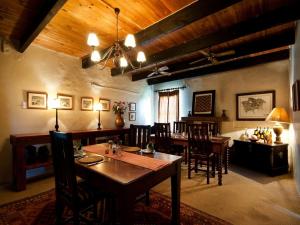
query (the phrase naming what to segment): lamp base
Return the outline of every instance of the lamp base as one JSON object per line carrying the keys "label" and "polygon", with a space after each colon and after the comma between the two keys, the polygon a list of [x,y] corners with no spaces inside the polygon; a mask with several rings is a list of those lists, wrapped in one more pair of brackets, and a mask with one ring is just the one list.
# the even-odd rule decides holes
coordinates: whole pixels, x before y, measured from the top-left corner
{"label": "lamp base", "polygon": [[273,130],[276,135],[276,139],[274,143],[277,144],[283,144],[283,142],[281,140],[281,136],[280,136],[283,130],[283,128],[280,124],[276,124],[273,128]]}

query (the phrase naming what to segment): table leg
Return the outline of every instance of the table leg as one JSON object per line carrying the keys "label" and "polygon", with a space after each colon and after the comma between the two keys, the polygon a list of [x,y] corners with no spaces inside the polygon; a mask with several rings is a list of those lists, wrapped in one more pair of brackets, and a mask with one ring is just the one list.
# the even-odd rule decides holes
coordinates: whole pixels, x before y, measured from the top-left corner
{"label": "table leg", "polygon": [[176,174],[174,174],[171,178],[171,187],[172,205],[172,211],[171,224],[174,225],[179,225],[180,223],[180,198],[181,180],[181,166],[180,162],[177,162],[175,166],[176,166]]}
{"label": "table leg", "polygon": [[118,210],[117,210],[119,217],[117,223],[117,224],[124,225],[133,225],[134,223],[133,219],[134,201],[134,196],[131,195],[127,193],[128,194],[124,193],[122,195],[118,197],[118,205],[117,203]]}
{"label": "table leg", "polygon": [[222,185],[222,153],[221,153],[219,154],[218,155],[218,185]]}
{"label": "table leg", "polygon": [[225,174],[228,174],[228,170],[229,158],[229,151],[228,147],[226,147],[225,152]]}

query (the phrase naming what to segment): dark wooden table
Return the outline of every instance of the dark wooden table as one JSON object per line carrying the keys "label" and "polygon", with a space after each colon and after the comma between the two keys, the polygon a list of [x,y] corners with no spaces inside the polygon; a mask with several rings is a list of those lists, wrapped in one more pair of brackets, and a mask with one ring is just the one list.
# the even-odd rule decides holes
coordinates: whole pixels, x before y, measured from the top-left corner
{"label": "dark wooden table", "polygon": [[93,166],[86,166],[76,162],[76,170],[78,175],[89,182],[94,186],[98,187],[102,191],[113,194],[116,198],[118,207],[119,208],[117,218],[121,225],[133,225],[133,210],[136,197],[144,193],[156,185],[170,177],[171,177],[172,216],[171,221],[172,225],[180,225],[180,199],[181,177],[181,161],[182,157],[156,152],[153,154],[143,154],[146,156],[167,161],[171,163],[155,171],[145,168],[127,163],[116,159],[108,158],[109,160]]}
{"label": "dark wooden table", "polygon": [[[26,134],[18,134],[10,135],[10,142],[12,146],[13,160],[12,167],[13,165],[13,189],[17,191],[21,191],[26,189],[26,171],[29,169],[50,166],[52,165],[51,161],[43,163],[36,163],[32,165],[27,165],[25,158],[25,147],[29,145],[41,144],[45,144],[50,143],[50,138],[49,133],[28,133]],[[88,144],[96,144],[96,138],[99,137],[115,135],[120,135],[122,140],[126,134],[129,135],[130,128],[125,128],[121,129],[113,129],[91,130],[67,131],[73,133],[73,139],[87,139]]]}

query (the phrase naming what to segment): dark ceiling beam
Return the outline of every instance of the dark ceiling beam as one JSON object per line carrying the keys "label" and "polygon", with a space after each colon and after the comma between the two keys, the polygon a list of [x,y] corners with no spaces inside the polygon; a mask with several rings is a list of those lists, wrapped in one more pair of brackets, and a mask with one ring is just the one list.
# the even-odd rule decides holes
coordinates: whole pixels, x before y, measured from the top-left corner
{"label": "dark ceiling beam", "polygon": [[[260,16],[247,21],[242,22],[227,28],[219,31],[190,41],[170,48],[162,51],[153,55],[147,57],[147,62],[145,66],[159,62],[175,59],[181,56],[203,49],[222,43],[228,41],[248,35],[257,32],[262,31],[275,26],[293,21],[300,19],[300,14],[298,9],[300,8],[300,1],[296,1],[291,4],[282,8],[271,11]],[[120,74],[120,70],[114,67],[111,71],[112,76]],[[127,69],[126,73],[132,71],[132,69]]]}
{"label": "dark ceiling beam", "polygon": [[261,55],[247,58],[243,58],[238,60],[228,62],[203,68],[196,69],[168,76],[158,78],[148,79],[147,82],[150,85],[166,82],[177,80],[185,79],[189,78],[202,76],[214,73],[216,73],[233,70],[252,66],[265,63],[282,60],[290,58],[289,57],[289,49],[285,49],[277,52],[273,52],[268,54]]}
{"label": "dark ceiling beam", "polygon": [[[295,32],[293,28],[282,33],[277,34],[270,37],[266,37],[262,39],[251,42],[242,46],[238,46],[229,50],[235,50],[235,54],[224,57],[219,57],[217,58],[219,61],[226,60],[233,57],[236,58],[247,55],[255,53],[273,49],[294,44],[295,42]],[[193,67],[188,63],[196,60],[200,58],[194,58],[189,61],[185,61],[180,63],[176,63],[168,65],[169,69],[168,72],[172,72],[186,69],[190,67]],[[143,71],[140,73],[136,73],[132,74],[132,81],[137,81],[142,79],[146,79],[148,74],[151,73],[148,71]],[[195,66],[197,65],[192,65]]]}
{"label": "dark ceiling beam", "polygon": [[25,33],[18,42],[16,42],[15,48],[20,52],[24,52],[27,48],[34,40],[40,33],[44,28],[56,14],[62,7],[67,0],[55,0],[57,1],[51,0],[47,0],[44,4],[42,4],[43,8],[38,10],[40,11],[39,12],[37,16],[31,23],[30,27],[27,28]]}
{"label": "dark ceiling beam", "polygon": [[[193,3],[163,19],[143,30],[135,34],[135,39],[139,46],[143,46],[146,45],[162,36],[177,30],[191,23],[207,16],[230,6],[242,0],[212,0],[208,1],[200,0]],[[90,60],[90,55],[82,57],[82,68],[88,68],[96,64]],[[111,46],[101,51],[102,54],[108,50]]]}

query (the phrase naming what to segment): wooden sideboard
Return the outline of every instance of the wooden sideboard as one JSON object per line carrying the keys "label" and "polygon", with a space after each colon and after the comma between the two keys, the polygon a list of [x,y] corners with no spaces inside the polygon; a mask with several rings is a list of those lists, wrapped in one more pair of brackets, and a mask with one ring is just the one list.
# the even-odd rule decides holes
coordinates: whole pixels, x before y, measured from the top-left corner
{"label": "wooden sideboard", "polygon": [[205,122],[212,123],[217,123],[217,129],[218,127],[217,133],[220,134],[221,134],[221,122],[224,121],[224,118],[220,117],[210,116],[211,117],[205,116],[200,116],[196,117],[192,116],[194,117],[190,116],[192,117],[181,117],[181,120],[186,122],[189,123]]}
{"label": "wooden sideboard", "polygon": [[231,154],[230,152],[232,162],[237,164],[243,166],[267,173],[272,176],[277,175],[288,172],[288,144],[269,144],[253,142],[248,141],[234,140],[234,143]]}
{"label": "wooden sideboard", "polygon": [[[26,189],[26,171],[30,169],[42,167],[46,167],[51,166],[51,162],[38,163],[27,165],[25,158],[25,148],[29,145],[46,144],[50,143],[50,138],[49,134],[45,133],[35,133],[31,134],[22,134],[10,135],[10,142],[12,146],[13,156],[13,161],[12,165],[13,167],[13,183],[12,185],[14,190],[19,191]],[[70,131],[73,135],[73,140],[84,140],[89,144],[95,144],[98,137],[113,136],[117,135],[125,142],[125,136],[130,134],[130,128],[125,128],[123,129],[113,129],[91,130],[74,131]]]}

